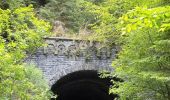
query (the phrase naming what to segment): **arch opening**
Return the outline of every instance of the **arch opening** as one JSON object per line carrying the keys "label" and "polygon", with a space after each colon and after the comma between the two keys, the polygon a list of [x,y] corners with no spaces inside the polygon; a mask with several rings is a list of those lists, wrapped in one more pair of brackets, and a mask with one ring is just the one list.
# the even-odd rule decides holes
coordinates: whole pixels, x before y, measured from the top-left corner
{"label": "arch opening", "polygon": [[58,95],[57,99],[52,98],[51,100],[115,100],[113,99],[119,96],[115,94],[109,94],[109,87],[113,84],[110,82],[111,78],[100,78],[98,72],[94,70],[81,70],[83,71],[79,71],[71,73],[63,77],[56,82],[51,88],[51,90],[53,93]]}

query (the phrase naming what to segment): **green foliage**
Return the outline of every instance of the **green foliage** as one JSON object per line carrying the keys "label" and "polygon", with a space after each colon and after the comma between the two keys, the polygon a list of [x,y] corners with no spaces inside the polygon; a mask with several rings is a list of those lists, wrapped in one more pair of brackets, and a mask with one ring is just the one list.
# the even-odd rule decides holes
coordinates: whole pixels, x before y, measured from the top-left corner
{"label": "green foliage", "polygon": [[85,1],[81,4],[82,8],[84,8],[83,12],[86,14],[92,15],[92,17],[87,17],[91,19],[89,22],[91,22],[88,25],[88,30],[89,28],[91,32],[90,36],[91,35],[90,39],[97,41],[108,42],[110,42],[110,37],[114,38],[111,36],[115,35],[114,32],[115,34],[114,30],[115,30],[114,26],[117,21],[116,16],[113,15],[115,14],[112,14],[110,10],[111,6],[111,1],[103,0],[100,1],[100,0],[98,2],[96,1],[91,1],[91,3],[89,0]]}
{"label": "green foliage", "polygon": [[26,50],[24,51],[29,52],[33,51],[43,43],[40,42],[44,39],[41,38],[44,37],[50,29],[50,25],[42,20],[37,19],[39,18],[34,17],[35,15],[31,6],[28,7],[20,8],[13,10],[15,11],[5,10],[0,10],[1,14],[1,19],[0,17],[1,22],[0,27],[1,25],[0,29],[1,37],[3,37],[4,41],[7,42],[8,42],[8,50],[12,52],[13,51],[21,51]]}
{"label": "green foliage", "polygon": [[39,0],[0,0],[0,8],[3,9],[11,9],[12,10],[20,7],[24,7],[30,5],[31,4],[35,6],[33,7],[38,7],[42,4],[39,3]]}
{"label": "green foliage", "polygon": [[120,99],[123,100],[148,100],[146,99],[155,100],[169,100],[170,98],[170,42],[170,33],[169,35],[170,28],[169,24],[170,14],[169,12],[170,8],[169,6],[163,6],[161,7],[149,8],[137,7],[134,9],[129,11],[120,18],[119,28],[120,27],[122,31],[122,33],[120,36],[121,41],[123,41],[122,51],[120,51],[119,55],[119,59],[113,62],[113,66],[114,66],[116,71],[115,75],[116,75],[121,78],[126,82],[120,83],[115,83],[120,87],[118,88],[112,87],[111,92],[117,93],[120,95]]}
{"label": "green foliage", "polygon": [[89,13],[84,11],[84,9],[87,9],[81,5],[86,1],[84,0],[51,0],[43,7],[41,7],[39,11],[40,17],[44,18],[44,19],[49,21],[53,23],[56,19],[57,20],[61,21],[65,23],[65,25],[69,30],[70,31],[78,32],[80,28],[85,27],[85,25],[89,24],[90,23],[94,20],[93,15],[92,15]]}
{"label": "green foliage", "polygon": [[[48,4],[44,7],[40,8],[40,16],[52,22],[55,20],[59,20],[64,22],[68,28],[78,31],[82,27],[87,26],[93,34],[92,39],[105,42],[111,44],[111,45],[116,42],[117,44],[122,45],[122,51],[119,53],[118,58],[113,64],[116,70],[115,75],[125,80],[125,82],[121,83],[115,83],[116,84],[111,90],[111,92],[117,93],[120,95],[120,99],[125,100],[145,100],[149,99],[154,100],[168,100],[170,97],[170,79],[169,81],[170,72],[169,45],[169,35],[169,27],[170,29],[169,20],[169,0],[63,0],[57,0],[50,0]],[[118,84],[119,88],[117,88]]]}
{"label": "green foliage", "polygon": [[[104,0],[106,1],[102,2],[98,5],[95,5],[98,7],[92,8],[94,6],[88,6],[88,9],[90,9],[93,15],[94,13],[96,16],[94,16],[96,20],[97,19],[95,23],[91,23],[94,25],[92,27],[94,34],[92,37],[94,40],[103,41],[110,44],[116,43],[115,42],[119,44],[120,42],[121,41],[117,39],[119,39],[121,34],[120,31],[121,25],[119,28],[118,24],[120,23],[119,17],[126,13],[130,10],[138,6],[143,7],[148,6],[148,8],[156,7],[158,6],[162,6],[170,4],[170,2],[166,0]],[[98,12],[98,14],[96,15],[96,12]],[[97,8],[99,9],[94,9]],[[95,24],[96,23],[98,24]]]}
{"label": "green foliage", "polygon": [[[33,67],[24,67],[23,60],[28,53],[31,53],[42,44],[42,37],[47,35],[50,28],[49,24],[36,18],[31,6],[27,7],[30,3],[37,7],[38,16],[52,23],[56,20],[59,20],[65,23],[69,31],[77,32],[82,28],[86,28],[92,32],[93,34],[91,38],[99,41],[103,41],[112,45],[114,43],[118,44],[122,46],[118,58],[113,63],[115,70],[114,74],[111,76],[116,76],[123,79],[125,82],[114,82],[115,85],[111,88],[110,92],[117,93],[119,94],[121,100],[170,100],[170,28],[170,1],[168,0],[50,0],[42,7],[38,0],[0,0],[0,22],[0,96],[2,100],[11,99],[45,100],[48,98],[47,87],[39,71]],[[10,10],[3,10],[5,9],[12,9]]]}
{"label": "green foliage", "polygon": [[43,37],[47,35],[50,28],[50,24],[46,22],[35,17],[35,14],[33,13],[33,9],[30,5],[29,7],[17,8],[18,9],[8,10],[4,10],[0,9],[0,62],[0,99],[3,100],[47,100],[48,96],[47,90],[48,88],[47,83],[46,85],[42,78],[42,73],[37,69],[33,67],[26,67],[23,63],[23,59],[25,58],[26,54],[31,53],[37,48],[42,45]]}
{"label": "green foliage", "polygon": [[[113,23],[118,20],[114,18],[121,15],[116,13],[116,11],[113,11],[120,5],[112,5],[119,0],[114,1],[116,0],[49,0],[49,1],[45,6],[40,8],[39,12],[40,16],[41,17],[51,22],[54,22],[55,20],[59,20],[65,23],[67,28],[72,31],[77,32],[82,28],[86,28],[90,30],[95,33],[105,33],[109,34],[113,29]],[[121,3],[124,3],[123,0],[120,2],[118,2],[122,5]],[[122,12],[122,8],[119,8],[120,11],[118,12]],[[125,8],[126,10],[128,9],[126,8]],[[114,14],[112,13],[115,12]],[[115,6],[117,7],[114,7]],[[113,7],[115,8],[112,8]],[[115,15],[117,16],[114,16]]]}

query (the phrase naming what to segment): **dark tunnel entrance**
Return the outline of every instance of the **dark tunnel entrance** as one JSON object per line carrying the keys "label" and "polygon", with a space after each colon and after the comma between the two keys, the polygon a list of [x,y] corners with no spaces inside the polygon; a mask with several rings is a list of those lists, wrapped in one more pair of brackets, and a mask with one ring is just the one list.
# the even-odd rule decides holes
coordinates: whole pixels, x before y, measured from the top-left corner
{"label": "dark tunnel entrance", "polygon": [[103,78],[105,79],[100,78],[98,72],[93,70],[81,70],[83,71],[79,71],[71,73],[63,77],[54,84],[51,89],[53,93],[58,95],[57,99],[50,99],[53,100],[114,100],[115,97],[117,97],[117,95],[111,94],[109,94],[109,88],[111,84],[110,80],[112,79],[108,78]]}

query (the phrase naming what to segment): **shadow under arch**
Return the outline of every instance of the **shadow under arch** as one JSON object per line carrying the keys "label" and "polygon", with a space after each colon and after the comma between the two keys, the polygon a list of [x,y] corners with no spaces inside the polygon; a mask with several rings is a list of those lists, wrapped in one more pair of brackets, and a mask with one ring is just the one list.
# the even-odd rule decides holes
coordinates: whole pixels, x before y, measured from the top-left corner
{"label": "shadow under arch", "polygon": [[51,90],[53,93],[58,95],[57,99],[50,99],[53,100],[115,100],[113,99],[119,96],[115,94],[109,94],[109,87],[113,84],[110,82],[111,78],[100,78],[98,72],[94,70],[80,70],[82,71],[77,71],[66,75],[58,80],[53,86],[52,84]]}

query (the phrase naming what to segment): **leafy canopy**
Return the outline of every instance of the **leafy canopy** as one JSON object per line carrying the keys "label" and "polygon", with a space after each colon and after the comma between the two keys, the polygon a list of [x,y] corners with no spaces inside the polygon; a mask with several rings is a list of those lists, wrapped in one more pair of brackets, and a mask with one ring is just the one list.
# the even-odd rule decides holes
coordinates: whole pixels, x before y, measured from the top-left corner
{"label": "leafy canopy", "polygon": [[23,64],[23,60],[26,56],[26,54],[31,53],[37,48],[42,45],[43,37],[47,35],[50,28],[50,24],[46,22],[35,17],[32,6],[28,6],[30,7],[20,7],[16,9],[12,10],[6,9],[8,10],[4,10],[0,9],[0,62],[0,99],[3,100],[17,100],[21,99],[28,100],[46,100],[48,99],[47,90],[48,92],[48,87],[42,76],[42,72],[37,69],[33,67],[28,66],[27,68],[25,64]]}
{"label": "leafy canopy", "polygon": [[116,70],[116,71],[115,75],[123,79],[124,79],[125,82],[121,83],[115,83],[120,87],[118,88],[113,87],[110,91],[115,93],[115,92],[119,94],[121,100],[144,100],[148,99],[153,100],[169,100],[170,98],[170,58],[170,33],[169,35],[170,27],[169,21],[170,17],[170,12],[169,14],[170,7],[168,6],[165,6],[161,7],[150,8],[138,7],[134,8],[136,9],[130,10],[120,18],[119,28],[121,28],[122,33],[120,36],[121,42],[123,39],[123,43],[122,50],[119,54],[119,58],[113,62],[113,65]]}

